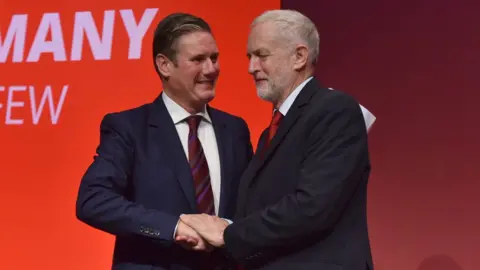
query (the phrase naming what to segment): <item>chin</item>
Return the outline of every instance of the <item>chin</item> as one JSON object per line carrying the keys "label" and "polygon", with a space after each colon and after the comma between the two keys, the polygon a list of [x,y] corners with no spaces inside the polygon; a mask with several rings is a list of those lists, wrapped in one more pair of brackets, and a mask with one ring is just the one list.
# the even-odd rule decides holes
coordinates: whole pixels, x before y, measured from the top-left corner
{"label": "chin", "polygon": [[257,88],[257,96],[263,100],[270,102],[272,102],[274,98],[273,99],[273,94],[269,89],[261,88]]}
{"label": "chin", "polygon": [[214,99],[215,97],[215,90],[213,89],[209,90],[204,90],[198,93],[197,94],[197,99],[202,102],[207,103]]}

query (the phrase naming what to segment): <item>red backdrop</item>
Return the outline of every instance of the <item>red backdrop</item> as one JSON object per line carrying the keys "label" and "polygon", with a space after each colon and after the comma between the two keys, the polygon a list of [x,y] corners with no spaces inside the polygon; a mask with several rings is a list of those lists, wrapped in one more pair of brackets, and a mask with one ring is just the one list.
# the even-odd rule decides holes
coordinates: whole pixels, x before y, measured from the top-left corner
{"label": "red backdrop", "polygon": [[[106,0],[61,1],[55,0],[36,2],[21,0],[12,1],[0,0],[0,139],[1,143],[0,196],[0,269],[45,269],[52,270],[109,269],[113,245],[113,237],[82,224],[75,217],[75,201],[80,178],[91,161],[98,141],[100,120],[105,113],[129,108],[154,100],[161,90],[161,85],[152,63],[151,54],[152,33],[159,20],[171,12],[191,12],[204,18],[212,25],[220,51],[221,76],[219,80],[218,95],[212,105],[244,117],[250,125],[254,142],[258,138],[261,128],[267,125],[269,105],[257,99],[253,82],[247,72],[248,60],[245,55],[249,23],[265,9],[279,8],[279,0],[227,2],[219,0],[194,1]],[[247,110],[247,105],[253,106],[255,110]]]}
{"label": "red backdrop", "polygon": [[[90,0],[68,3],[57,0],[42,1],[40,6],[25,0],[10,1],[0,0],[0,139],[1,143],[0,198],[0,269],[106,269],[110,266],[113,238],[78,222],[73,213],[78,184],[83,171],[91,161],[98,138],[99,121],[106,112],[128,108],[154,99],[160,90],[160,85],[151,63],[150,48],[153,27],[160,18],[173,11],[188,11],[202,16],[212,24],[219,43],[222,71],[215,106],[242,116],[249,122],[254,143],[268,120],[269,105],[257,99],[251,79],[247,73],[246,40],[249,22],[264,10],[279,7],[278,0],[226,2],[216,0],[198,1],[162,1]],[[320,66],[317,74],[324,83],[352,94],[378,117],[370,134],[373,169],[369,194],[369,222],[376,270],[476,270],[480,264],[480,242],[478,208],[480,201],[478,191],[479,167],[474,165],[480,151],[477,102],[480,81],[476,75],[480,58],[479,1],[429,1],[425,0],[381,1],[331,1],[283,0],[282,7],[298,9],[314,19],[321,33]],[[254,106],[255,110],[246,109],[246,104]],[[92,29],[99,29],[98,37]]]}
{"label": "red backdrop", "polygon": [[312,18],[319,28],[321,39],[319,69],[317,74],[326,85],[341,89],[354,95],[377,116],[377,121],[370,133],[370,148],[373,167],[368,200],[369,224],[376,270],[477,270],[480,266],[480,217],[478,213],[480,202],[480,169],[478,165],[480,149],[479,107],[477,103],[480,97],[480,79],[478,73],[480,62],[479,1],[440,1],[418,0],[386,1],[382,0],[366,1],[347,0],[343,1],[283,0],[282,7],[297,9]]}

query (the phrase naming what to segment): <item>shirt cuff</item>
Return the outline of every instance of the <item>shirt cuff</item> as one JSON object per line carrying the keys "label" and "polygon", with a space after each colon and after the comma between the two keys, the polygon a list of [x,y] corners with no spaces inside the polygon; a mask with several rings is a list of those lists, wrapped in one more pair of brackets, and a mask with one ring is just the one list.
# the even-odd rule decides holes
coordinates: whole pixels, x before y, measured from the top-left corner
{"label": "shirt cuff", "polygon": [[180,221],[180,219],[178,220],[173,233],[173,240],[175,240],[177,228],[178,228]]}

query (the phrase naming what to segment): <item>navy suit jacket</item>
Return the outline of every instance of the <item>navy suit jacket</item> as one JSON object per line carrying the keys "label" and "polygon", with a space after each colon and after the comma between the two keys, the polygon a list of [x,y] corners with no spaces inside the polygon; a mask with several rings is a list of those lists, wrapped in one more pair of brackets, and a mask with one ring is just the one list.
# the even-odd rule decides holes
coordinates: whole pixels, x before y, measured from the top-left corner
{"label": "navy suit jacket", "polygon": [[[192,175],[176,129],[160,95],[154,102],[130,110],[107,114],[102,120],[100,130],[100,142],[94,160],[82,178],[79,189],[76,207],[77,218],[93,227],[116,236],[114,255],[112,269],[140,270],[145,269],[212,269],[220,264],[220,253],[202,253],[185,250],[173,242],[174,230],[181,214],[197,213]],[[219,216],[229,219],[233,217],[239,181],[252,156],[252,149],[248,127],[243,119],[212,108],[206,107],[212,120],[217,140],[221,167],[221,190]]]}

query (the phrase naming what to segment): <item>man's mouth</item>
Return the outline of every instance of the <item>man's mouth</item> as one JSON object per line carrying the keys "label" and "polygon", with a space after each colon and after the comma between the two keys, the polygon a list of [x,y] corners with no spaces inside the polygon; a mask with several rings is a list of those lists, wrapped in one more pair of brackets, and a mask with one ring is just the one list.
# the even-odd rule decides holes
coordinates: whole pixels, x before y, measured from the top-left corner
{"label": "man's mouth", "polygon": [[209,84],[213,85],[214,84],[214,80],[201,80],[203,81],[199,81],[196,83],[203,84]]}

